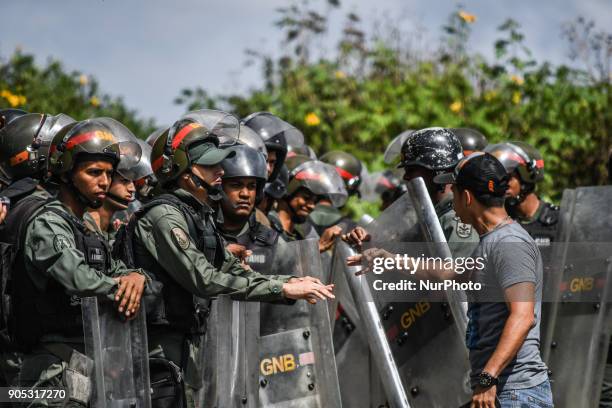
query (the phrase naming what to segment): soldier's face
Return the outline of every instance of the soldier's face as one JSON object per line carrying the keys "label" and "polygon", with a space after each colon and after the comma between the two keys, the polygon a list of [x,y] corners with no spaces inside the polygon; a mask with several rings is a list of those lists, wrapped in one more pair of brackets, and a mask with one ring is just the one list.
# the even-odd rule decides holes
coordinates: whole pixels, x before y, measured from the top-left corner
{"label": "soldier's face", "polygon": [[199,177],[207,183],[212,186],[221,186],[222,182],[222,178],[224,171],[220,163],[216,165],[212,166],[194,165],[192,171]]}
{"label": "soldier's face", "polygon": [[[134,182],[127,179],[116,173],[113,178],[109,191],[111,194],[129,202],[133,201],[135,192],[136,190]],[[122,208],[127,208],[127,206],[121,203],[117,202],[113,200],[109,197],[113,204]]]}
{"label": "soldier's face", "polygon": [[516,174],[513,174],[510,178],[508,185],[508,189],[506,191],[505,196],[508,197],[515,197],[519,195],[520,193],[520,180]]}
{"label": "soldier's face", "polygon": [[297,222],[304,222],[308,216],[313,210],[318,201],[319,197],[308,190],[302,188],[295,193],[289,203],[298,218]]}
{"label": "soldier's face", "polygon": [[79,192],[92,202],[104,200],[111,184],[114,171],[112,163],[105,161],[84,161],[77,164],[72,175],[72,182]]}
{"label": "soldier's face", "polygon": [[273,171],[277,161],[277,152],[273,150],[269,150],[268,152],[267,165],[268,178],[270,177]]}
{"label": "soldier's face", "polygon": [[227,200],[223,200],[222,205],[224,214],[229,214],[240,217],[248,217],[254,209],[257,190],[257,183],[255,178],[249,177],[245,177],[243,178],[231,178],[223,181],[223,189],[227,196]]}

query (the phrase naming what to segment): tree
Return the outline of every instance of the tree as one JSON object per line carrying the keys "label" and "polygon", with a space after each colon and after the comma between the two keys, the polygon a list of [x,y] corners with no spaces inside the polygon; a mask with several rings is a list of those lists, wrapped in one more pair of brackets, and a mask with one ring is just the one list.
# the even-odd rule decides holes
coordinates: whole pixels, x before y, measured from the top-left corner
{"label": "tree", "polygon": [[[306,3],[280,10],[285,45],[295,42],[295,47],[278,59],[259,53],[250,53],[261,59],[263,70],[262,87],[243,95],[223,95],[212,97],[202,90],[184,90],[180,103],[190,107],[221,106],[242,117],[254,111],[272,111],[304,131],[308,144],[320,154],[332,149],[346,150],[364,161],[371,171],[383,169],[382,154],[388,142],[403,130],[433,126],[470,127],[480,130],[493,142],[523,140],[540,149],[546,162],[546,178],[538,189],[545,197],[559,200],[564,188],[605,183],[607,154],[611,144],[610,74],[594,76],[587,70],[563,66],[553,67],[549,62],[537,62],[524,44],[524,37],[517,22],[509,19],[499,27],[500,38],[492,43],[497,57],[491,62],[467,48],[471,25],[477,17],[458,9],[443,27],[443,36],[437,52],[418,56],[410,47],[410,38],[399,44],[397,39],[378,35],[368,40],[359,27],[359,16],[349,12],[343,36],[334,53],[315,60],[307,47],[314,41],[322,42],[327,32],[326,19],[316,19],[317,24],[302,23],[313,16]],[[591,48],[598,52],[591,59],[594,72],[610,66],[610,36],[599,32],[595,38],[590,30]],[[382,22],[387,28],[392,22]]]}
{"label": "tree", "polygon": [[124,124],[138,136],[145,139],[154,129],[154,122],[150,119],[145,120],[138,117],[135,111],[126,107],[121,98],[113,97],[101,92],[95,78],[76,71],[67,72],[59,61],[52,59],[44,66],[38,66],[33,55],[23,53],[17,49],[12,56],[7,59],[0,58],[0,108],[19,108],[31,112],[40,112],[53,114],[64,113],[78,120],[94,117],[108,116],[116,119]]}

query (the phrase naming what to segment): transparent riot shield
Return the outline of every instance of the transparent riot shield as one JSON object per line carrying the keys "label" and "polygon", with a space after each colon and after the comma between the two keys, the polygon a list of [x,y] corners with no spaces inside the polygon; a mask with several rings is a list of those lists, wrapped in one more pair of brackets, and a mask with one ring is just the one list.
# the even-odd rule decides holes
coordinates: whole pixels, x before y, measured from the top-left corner
{"label": "transparent riot shield", "polygon": [[[460,406],[470,401],[469,370],[468,351],[465,344],[466,304],[449,293],[432,302],[433,295],[419,302],[388,301],[378,293],[372,293],[393,356],[408,395],[410,407],[443,407]],[[448,247],[422,178],[408,182],[408,192],[400,197],[366,228],[372,236],[372,247],[383,243],[411,243],[422,242],[424,251],[433,256],[448,256]],[[339,375],[357,378],[375,372],[370,361],[353,353],[348,349],[338,356]],[[345,263],[339,255],[334,262],[334,276],[340,303],[347,302],[346,310],[352,310],[351,302],[344,299],[348,295],[343,288],[346,284],[342,278]],[[377,395],[371,384],[371,390],[363,396],[364,400],[353,406],[362,407],[384,404],[386,396]],[[349,389],[342,389],[342,397],[352,398],[354,394],[363,392],[352,387],[350,380],[343,380]],[[371,287],[374,276],[368,273],[367,278]],[[366,327],[357,323],[357,334]],[[361,359],[361,366],[355,365],[354,361]],[[375,360],[383,357],[370,355]]]}
{"label": "transparent riot shield", "polygon": [[259,304],[255,302],[232,301],[228,296],[223,295],[212,301],[206,334],[202,339],[202,345],[199,352],[203,378],[203,387],[199,396],[199,407],[258,407],[258,355],[257,340],[259,329]]}
{"label": "transparent riot shield", "polygon": [[129,321],[122,321],[116,309],[116,305],[110,302],[100,301],[95,297],[82,298],[82,313],[86,355],[94,361],[92,384],[91,406],[97,408],[147,408],[151,406],[150,385],[145,311],[143,306],[135,318]]}
{"label": "transparent riot shield", "polygon": [[[336,367],[331,336],[331,329],[327,304],[321,301],[312,306],[302,299],[292,305],[260,303],[259,374],[260,378],[259,401],[261,406],[270,407],[341,407]],[[272,266],[273,274],[283,273],[288,275],[321,277],[321,264],[318,247],[318,239],[308,239],[286,243],[282,251],[278,250],[276,258]]]}
{"label": "transparent riot shield", "polygon": [[598,405],[610,341],[612,318],[611,298],[612,286],[612,246],[612,214],[609,210],[612,197],[612,186],[578,188],[564,192],[556,253],[562,275],[558,286],[557,303],[553,304],[554,320],[549,344],[545,344],[544,356],[549,368],[555,405],[565,407],[594,407]]}

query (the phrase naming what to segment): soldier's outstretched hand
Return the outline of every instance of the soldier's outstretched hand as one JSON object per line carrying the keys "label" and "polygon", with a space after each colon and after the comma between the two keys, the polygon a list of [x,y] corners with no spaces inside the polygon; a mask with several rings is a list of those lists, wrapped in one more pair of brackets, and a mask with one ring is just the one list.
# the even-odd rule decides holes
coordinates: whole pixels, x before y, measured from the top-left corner
{"label": "soldier's outstretched hand", "polygon": [[319,240],[319,249],[320,253],[324,252],[330,249],[333,245],[336,238],[342,234],[342,229],[339,225],[334,225],[334,226],[327,228],[323,233]]}
{"label": "soldier's outstretched hand", "polygon": [[347,257],[346,262],[348,266],[364,266],[361,270],[355,273],[356,276],[362,275],[367,273],[371,271],[374,265],[374,258],[391,258],[395,255],[385,250],[380,248],[369,248],[362,253]]}
{"label": "soldier's outstretched hand", "polygon": [[119,287],[115,296],[115,301],[119,302],[118,309],[119,313],[124,313],[127,318],[135,316],[140,307],[142,294],[145,286],[146,280],[143,274],[136,272],[132,272],[126,275],[114,278],[119,283]]}
{"label": "soldier's outstretched hand", "polygon": [[289,284],[290,283],[305,281],[310,281],[323,285],[323,283],[317,278],[310,276],[305,276],[303,277],[293,277],[288,280]]}
{"label": "soldier's outstretched hand", "polygon": [[359,248],[361,248],[362,243],[365,242],[370,241],[371,237],[370,234],[363,228],[358,226],[346,234],[342,235],[342,240],[346,242],[350,245]]}
{"label": "soldier's outstretched hand", "polygon": [[283,293],[286,298],[293,299],[304,299],[314,305],[318,299],[323,300],[336,298],[333,293],[334,284],[324,285],[316,282],[311,279],[304,279],[301,280],[290,282],[283,284]]}

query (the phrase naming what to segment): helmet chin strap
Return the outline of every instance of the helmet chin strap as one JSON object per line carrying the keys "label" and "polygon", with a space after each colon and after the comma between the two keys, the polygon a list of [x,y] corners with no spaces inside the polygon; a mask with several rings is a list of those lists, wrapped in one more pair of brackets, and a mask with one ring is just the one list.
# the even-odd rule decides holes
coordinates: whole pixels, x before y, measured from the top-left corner
{"label": "helmet chin strap", "polygon": [[129,206],[129,203],[133,200],[127,200],[120,197],[114,194],[109,191],[109,192],[106,193],[108,199],[112,199],[111,200],[116,202],[121,205],[127,207]]}
{"label": "helmet chin strap", "polygon": [[515,207],[522,203],[528,195],[534,191],[534,185],[529,184],[521,182],[519,194],[510,197],[506,199],[506,202],[509,207]]}
{"label": "helmet chin strap", "polygon": [[69,178],[67,184],[72,191],[75,195],[80,203],[89,208],[96,209],[100,208],[103,204],[103,200],[95,199],[96,200],[91,200],[86,197],[74,184]]}
{"label": "helmet chin strap", "polygon": [[225,193],[221,187],[213,186],[208,183],[198,176],[192,172],[190,172],[190,177],[195,186],[199,188],[202,187],[206,189],[209,198],[214,201],[217,202],[226,197]]}

